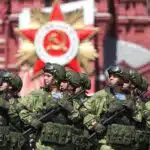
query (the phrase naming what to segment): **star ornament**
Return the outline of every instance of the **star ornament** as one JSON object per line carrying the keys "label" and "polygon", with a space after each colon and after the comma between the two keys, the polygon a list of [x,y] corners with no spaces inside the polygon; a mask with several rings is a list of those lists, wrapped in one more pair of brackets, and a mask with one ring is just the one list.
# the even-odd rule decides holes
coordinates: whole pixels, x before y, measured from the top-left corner
{"label": "star ornament", "polygon": [[80,72],[81,71],[80,64],[77,58],[79,44],[83,41],[92,36],[95,32],[96,31],[92,28],[88,27],[80,29],[73,29],[71,25],[65,23],[63,14],[62,14],[59,1],[56,1],[53,5],[52,11],[48,22],[39,29],[33,29],[19,30],[19,34],[31,42],[34,43],[36,49],[36,53],[38,57],[38,58],[34,65],[34,74],[37,74],[44,66],[46,62],[57,63],[61,65],[64,65],[78,72]]}

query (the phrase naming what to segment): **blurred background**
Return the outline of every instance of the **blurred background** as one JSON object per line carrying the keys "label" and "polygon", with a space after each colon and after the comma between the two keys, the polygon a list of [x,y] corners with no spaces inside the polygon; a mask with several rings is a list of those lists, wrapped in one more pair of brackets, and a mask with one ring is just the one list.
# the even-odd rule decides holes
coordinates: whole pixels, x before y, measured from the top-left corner
{"label": "blurred background", "polygon": [[[148,79],[150,85],[150,15],[150,0],[86,0],[81,0],[92,2],[93,6],[93,15],[91,19],[93,21],[92,24],[100,30],[93,36],[92,41],[98,55],[94,61],[89,60],[94,69],[90,75],[92,83],[92,87],[90,92],[96,91],[104,87],[105,81],[104,71],[109,65],[118,64],[122,66],[130,68],[135,69],[144,76]],[[42,9],[45,7],[51,7],[53,0],[0,0],[0,68],[6,68],[11,71],[18,72],[22,78],[24,83],[24,86],[22,92],[22,96],[29,92],[29,89],[39,88],[42,82],[40,78],[38,81],[31,81],[30,70],[33,67],[27,63],[21,63],[20,65],[16,65],[18,61],[16,55],[20,47],[21,40],[19,36],[15,33],[14,29],[26,25],[21,25],[29,20],[25,17],[21,18],[20,16],[24,9],[32,9],[37,8]],[[81,2],[78,0],[61,0],[61,4],[74,3]],[[89,3],[87,3],[88,8]],[[147,94],[150,95],[150,92]]]}

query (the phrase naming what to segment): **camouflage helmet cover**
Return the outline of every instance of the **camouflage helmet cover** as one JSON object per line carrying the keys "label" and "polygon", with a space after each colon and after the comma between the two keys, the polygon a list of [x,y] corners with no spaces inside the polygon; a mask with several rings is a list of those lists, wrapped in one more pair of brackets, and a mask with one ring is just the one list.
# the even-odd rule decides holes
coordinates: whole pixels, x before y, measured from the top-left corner
{"label": "camouflage helmet cover", "polygon": [[81,82],[80,80],[81,85],[84,89],[88,89],[87,90],[91,88],[91,83],[90,79],[89,79],[87,74],[83,73],[79,73],[81,78]]}
{"label": "camouflage helmet cover", "polygon": [[66,71],[66,79],[65,80],[67,81],[72,85],[76,87],[79,87],[80,85],[81,78],[79,74],[80,73],[75,72],[71,70],[67,70],[69,71]]}
{"label": "camouflage helmet cover", "polygon": [[58,65],[60,64],[56,64],[52,63],[54,64],[48,63],[46,63],[46,64],[43,70],[45,71],[43,72],[47,72],[53,75],[57,80],[61,81],[65,80],[66,72],[64,66]]}
{"label": "camouflage helmet cover", "polygon": [[23,85],[21,78],[16,74],[11,72],[6,71],[8,72],[4,72],[3,75],[3,80],[9,83],[12,87],[15,92],[20,92],[21,89]]}
{"label": "camouflage helmet cover", "polygon": [[142,82],[142,78],[140,74],[134,70],[130,69],[129,72],[130,77],[130,81],[137,87],[139,88],[141,86]]}

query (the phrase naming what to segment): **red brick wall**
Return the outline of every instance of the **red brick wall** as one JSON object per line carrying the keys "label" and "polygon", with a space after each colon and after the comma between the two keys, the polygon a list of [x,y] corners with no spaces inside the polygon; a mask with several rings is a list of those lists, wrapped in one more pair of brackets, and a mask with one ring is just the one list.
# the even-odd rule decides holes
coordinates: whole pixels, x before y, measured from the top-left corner
{"label": "red brick wall", "polygon": [[[139,44],[149,49],[150,47],[149,41],[150,33],[150,20],[147,15],[147,13],[146,0],[143,3],[143,0],[136,2],[132,2],[132,0],[128,1],[128,3],[123,0],[117,1],[119,0],[113,0],[115,1],[116,13],[118,19],[117,21],[118,27],[117,32],[118,38],[123,40],[130,41],[134,43]],[[0,67],[4,67],[5,66],[9,68],[14,68],[13,64],[14,65],[16,61],[15,56],[17,49],[17,41],[15,36],[13,32],[12,31],[12,27],[16,25],[17,23],[17,18],[12,16],[22,10],[22,8],[27,7],[31,8],[36,7],[43,7],[44,5],[42,0],[28,0],[24,1],[14,0],[11,1],[12,13],[13,15],[9,18],[12,18],[8,20],[6,17],[6,8],[4,2],[4,0],[0,0],[0,18],[3,22],[0,26],[0,39],[5,39],[6,43],[0,44]],[[104,58],[103,57],[103,39],[107,29],[109,25],[108,23],[110,20],[109,14],[108,14],[110,7],[107,3],[109,1],[105,0],[102,0],[95,3],[96,6],[98,11],[104,15],[98,16],[96,18],[96,26],[100,27],[100,31],[95,41],[99,52],[99,56],[100,56],[98,61],[101,68],[103,69]],[[149,66],[146,72],[142,73],[145,74],[148,78],[149,76],[149,83],[150,81],[150,69],[149,71],[150,66]],[[133,18],[137,16],[144,16],[140,18],[142,19]],[[121,19],[119,18],[123,18],[124,15],[127,19]],[[139,71],[143,70],[142,66],[139,70]],[[9,23],[9,26],[7,26],[7,23]],[[10,23],[11,21],[11,25],[10,27]],[[9,31],[9,36],[8,34]]]}
{"label": "red brick wall", "polygon": [[[12,13],[10,15],[6,14],[8,8],[8,4],[5,4],[5,0],[1,0],[0,3],[0,41],[3,40],[5,40],[4,44],[0,42],[0,68],[6,67],[7,68],[14,70],[15,68],[15,64],[16,60],[15,55],[18,47],[18,43],[17,38],[14,33],[13,30],[14,27],[17,26],[18,22],[18,16],[17,14],[23,9],[21,8],[29,7],[27,8],[32,8],[36,7],[36,8],[45,6],[44,5],[43,2],[43,0],[24,0],[26,1],[12,0],[10,2],[10,10],[8,10]],[[2,60],[3,58],[3,62]]]}
{"label": "red brick wall", "polygon": [[[140,45],[148,49],[150,49],[150,45],[149,41],[150,37],[150,18],[148,17],[146,1],[140,0],[136,2],[135,0],[134,2],[131,0],[130,1],[124,0],[119,0],[121,1],[115,0],[115,6],[117,21],[117,33],[118,39],[119,39],[135,43]],[[145,65],[138,68],[137,69],[140,73],[147,77],[150,84],[150,64],[145,64]],[[100,13],[106,12],[106,14],[109,10],[110,6],[108,6],[108,4],[106,8],[106,1],[100,1],[99,5],[97,2],[97,7]],[[99,16],[99,19],[97,19],[97,23],[100,27],[101,29],[106,31],[105,28],[108,27],[108,22],[105,21],[105,27],[101,24],[104,24],[104,17],[102,20]],[[102,36],[100,32],[99,36],[98,47],[100,53],[102,54],[103,48],[103,39],[101,38],[105,33],[102,34]],[[103,63],[100,59],[100,64],[103,65]],[[115,14],[111,14],[112,16]]]}

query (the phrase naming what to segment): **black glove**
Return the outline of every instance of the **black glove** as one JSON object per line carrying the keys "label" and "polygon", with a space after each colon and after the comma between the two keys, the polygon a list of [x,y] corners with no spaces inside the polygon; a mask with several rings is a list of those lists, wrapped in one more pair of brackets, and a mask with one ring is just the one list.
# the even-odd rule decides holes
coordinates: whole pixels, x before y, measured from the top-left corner
{"label": "black glove", "polygon": [[125,100],[123,104],[122,105],[129,110],[134,111],[135,109],[135,104],[134,100],[132,100],[128,99],[130,100]]}
{"label": "black glove", "polygon": [[97,123],[94,129],[95,129],[95,131],[99,134],[100,134],[104,133],[106,129],[105,126],[100,123]]}
{"label": "black glove", "polygon": [[30,122],[32,123],[30,124],[33,128],[37,129],[41,129],[43,125],[43,124],[40,120],[36,119],[34,119]]}
{"label": "black glove", "polygon": [[73,109],[72,103],[62,99],[63,100],[58,101],[58,105],[60,106],[68,112],[70,113],[74,110]]}
{"label": "black glove", "polygon": [[117,111],[119,111],[123,109],[124,108],[122,104],[120,103],[112,103],[109,108],[108,111],[109,114],[112,114],[116,112]]}

